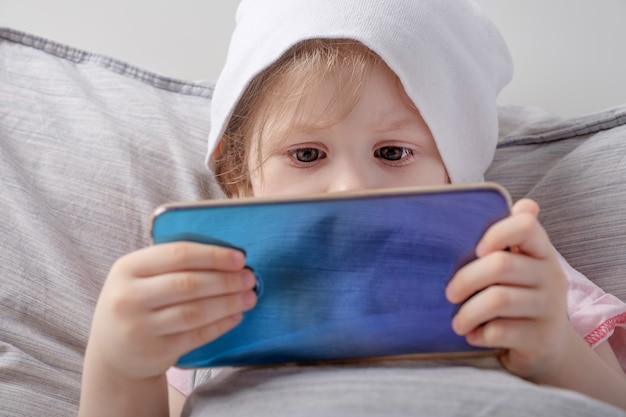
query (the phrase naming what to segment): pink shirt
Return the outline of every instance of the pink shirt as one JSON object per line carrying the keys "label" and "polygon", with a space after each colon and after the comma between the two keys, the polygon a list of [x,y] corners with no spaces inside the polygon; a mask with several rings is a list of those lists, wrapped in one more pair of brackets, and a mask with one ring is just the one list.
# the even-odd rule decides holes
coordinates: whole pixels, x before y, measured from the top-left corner
{"label": "pink shirt", "polygon": [[626,371],[626,304],[613,295],[607,293],[573,268],[559,255],[562,266],[567,275],[569,283],[568,300],[568,312],[571,324],[577,333],[593,348],[597,347],[603,341],[608,340],[622,368]]}
{"label": "pink shirt", "polygon": [[[602,289],[573,268],[559,255],[560,262],[569,280],[568,303],[568,312],[571,324],[577,333],[593,348],[597,347],[603,341],[608,340],[612,347],[622,368],[626,371],[626,304],[613,295],[605,293]],[[191,392],[193,371],[180,369],[172,367],[167,371],[168,383],[186,396]]]}

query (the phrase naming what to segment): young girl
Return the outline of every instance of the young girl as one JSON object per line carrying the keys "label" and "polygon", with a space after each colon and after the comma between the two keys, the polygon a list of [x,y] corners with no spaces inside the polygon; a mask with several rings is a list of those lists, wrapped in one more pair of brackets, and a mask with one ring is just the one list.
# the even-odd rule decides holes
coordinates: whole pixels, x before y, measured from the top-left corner
{"label": "young girl", "polygon": [[[211,116],[208,161],[228,197],[285,195],[480,181],[494,153],[497,137],[496,95],[512,76],[510,57],[499,33],[471,2],[435,0],[244,0],[241,4],[226,66],[216,86]],[[473,345],[508,349],[500,361],[508,372],[538,384],[569,389],[626,409],[625,343],[626,307],[570,268],[554,249],[537,219],[538,207],[532,200],[521,200],[514,205],[511,216],[489,228],[476,248],[477,260],[460,269],[446,288],[446,297],[453,303],[465,302],[450,324]],[[255,307],[254,279],[241,252],[216,246],[180,242],[149,247],[123,257],[112,267],[97,305],[85,360],[80,415],[168,415],[167,371],[183,353],[219,337],[237,325],[244,312]],[[313,382],[295,374],[339,377],[360,367],[291,368],[287,373],[271,369],[226,373],[213,381],[211,401],[234,406],[237,391],[249,390],[262,380],[288,381],[292,387]],[[366,368],[369,380],[385,380],[390,369],[400,376],[398,364]],[[180,415],[181,394],[170,387],[170,415]],[[382,401],[370,385],[355,402]],[[617,409],[599,404],[596,412]],[[415,403],[410,412],[428,411]],[[411,393],[416,388],[406,383],[401,389]],[[252,376],[246,382],[236,379],[244,375]]]}

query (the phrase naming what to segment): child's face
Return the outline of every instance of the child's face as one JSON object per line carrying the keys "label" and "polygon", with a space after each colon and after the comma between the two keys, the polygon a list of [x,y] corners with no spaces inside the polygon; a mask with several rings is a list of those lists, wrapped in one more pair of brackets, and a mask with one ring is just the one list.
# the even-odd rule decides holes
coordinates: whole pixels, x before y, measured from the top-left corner
{"label": "child's face", "polygon": [[[381,65],[377,65],[370,71],[362,98],[348,116],[337,123],[320,127],[318,121],[326,113],[335,88],[332,79],[324,82],[319,93],[307,98],[300,109],[303,113],[302,123],[286,138],[276,139],[269,138],[259,147],[252,147],[251,156],[263,152],[262,172],[250,165],[250,178],[253,196],[270,196],[304,194],[422,185],[441,185],[447,182],[446,171],[429,128],[417,111],[408,105],[409,100],[404,92],[400,92],[388,70]],[[286,129],[289,118],[285,117],[280,122]],[[250,157],[249,161],[257,161],[257,157]]]}

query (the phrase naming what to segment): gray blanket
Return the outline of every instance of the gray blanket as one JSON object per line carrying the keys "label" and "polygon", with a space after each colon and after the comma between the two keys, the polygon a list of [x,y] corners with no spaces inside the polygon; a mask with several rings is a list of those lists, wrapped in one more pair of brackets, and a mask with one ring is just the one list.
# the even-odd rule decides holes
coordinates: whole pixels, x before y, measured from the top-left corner
{"label": "gray blanket", "polygon": [[241,417],[245,416],[266,417],[296,416],[301,417],[335,416],[339,417],[392,416],[472,416],[517,417],[543,416],[558,417],[585,417],[624,416],[626,412],[570,391],[536,385],[521,379],[484,360],[467,361],[389,362],[360,365],[286,367],[250,369],[221,369],[210,379],[207,370],[199,372],[196,389],[187,402],[183,416]]}

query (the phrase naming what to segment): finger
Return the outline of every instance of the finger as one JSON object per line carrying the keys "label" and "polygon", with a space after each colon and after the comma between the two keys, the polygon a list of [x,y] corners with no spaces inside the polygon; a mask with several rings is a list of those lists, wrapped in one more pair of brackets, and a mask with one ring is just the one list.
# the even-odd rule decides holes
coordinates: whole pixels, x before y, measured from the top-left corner
{"label": "finger", "polygon": [[493,320],[467,334],[466,339],[469,344],[480,347],[495,348],[514,349],[517,351],[529,351],[536,350],[537,339],[537,327],[533,320],[508,318]]}
{"label": "finger", "polygon": [[533,200],[526,198],[524,198],[515,203],[511,210],[512,215],[523,213],[527,213],[537,217],[539,213],[540,209],[539,205]]}
{"label": "finger", "polygon": [[193,271],[177,272],[169,274],[159,275],[148,280],[141,280],[135,283],[136,299],[137,303],[145,308],[152,310],[180,303],[217,296],[237,293],[247,290],[251,290],[256,284],[255,276],[249,269],[245,268],[237,272],[211,272]]}
{"label": "finger", "polygon": [[476,293],[492,285],[506,285],[530,287],[535,287],[541,284],[541,274],[532,271],[539,271],[542,266],[541,261],[520,254],[503,251],[499,251],[490,253],[479,259],[469,263],[458,271],[446,287],[446,296],[449,301],[456,304],[463,302]]}
{"label": "finger", "polygon": [[212,341],[218,338],[234,328],[243,320],[243,314],[236,314],[224,318],[206,325],[189,331],[165,336],[164,341],[171,351],[185,353]]}
{"label": "finger", "polygon": [[240,314],[253,308],[257,301],[256,295],[254,291],[249,290],[243,292],[215,297],[199,300],[164,308],[156,312],[150,317],[146,326],[153,329],[156,335],[164,335],[181,333],[191,331],[211,325],[212,323],[220,321],[228,317]]}
{"label": "finger", "polygon": [[[545,360],[546,352],[556,352],[541,345],[548,336],[538,331],[537,325],[533,320],[513,319],[498,319],[490,322],[466,335],[467,342],[473,346],[489,348],[505,349],[505,353],[499,358],[503,366],[511,372],[522,377],[526,377],[546,370]],[[538,340],[542,342],[537,344]]]}
{"label": "finger", "polygon": [[510,248],[514,248],[519,252],[535,258],[544,258],[550,256],[552,247],[547,234],[534,214],[524,211],[512,215],[498,222],[488,229],[476,247],[476,256],[482,257],[495,251],[506,250]]}
{"label": "finger", "polygon": [[138,277],[149,277],[172,272],[194,270],[208,270],[232,272],[242,269],[245,265],[245,257],[242,252],[234,249],[191,242],[173,242],[148,247],[137,251],[123,257],[117,262],[114,268],[119,268],[125,271],[127,275]]}
{"label": "finger", "polygon": [[541,293],[533,289],[528,288],[496,285],[488,288],[475,295],[462,305],[453,319],[452,324],[453,330],[460,335],[466,335],[480,327],[494,320],[506,318],[517,319],[535,319],[547,315],[547,309],[550,304]]}

